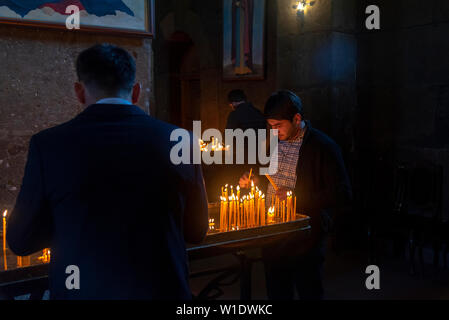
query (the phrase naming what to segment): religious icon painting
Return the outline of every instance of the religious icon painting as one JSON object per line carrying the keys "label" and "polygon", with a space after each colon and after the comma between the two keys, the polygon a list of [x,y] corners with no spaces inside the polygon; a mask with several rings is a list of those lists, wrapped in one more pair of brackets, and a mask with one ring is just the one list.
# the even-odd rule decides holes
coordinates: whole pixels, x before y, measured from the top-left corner
{"label": "religious icon painting", "polygon": [[131,35],[145,36],[152,37],[154,33],[154,0],[0,0],[0,23],[28,26],[66,29],[68,20],[76,13],[79,24],[79,28],[70,28],[74,31],[82,31],[111,33],[115,34],[119,33]]}
{"label": "religious icon painting", "polygon": [[264,52],[265,48],[265,12],[266,0],[223,0],[223,80],[260,80],[264,79],[265,73],[265,56]]}

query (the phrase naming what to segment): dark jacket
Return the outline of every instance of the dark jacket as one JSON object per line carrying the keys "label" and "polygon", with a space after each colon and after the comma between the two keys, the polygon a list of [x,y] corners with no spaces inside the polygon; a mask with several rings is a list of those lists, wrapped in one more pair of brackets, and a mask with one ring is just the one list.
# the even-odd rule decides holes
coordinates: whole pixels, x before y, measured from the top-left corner
{"label": "dark jacket", "polygon": [[[297,198],[297,212],[302,213],[311,217],[311,225],[312,229],[311,236],[306,240],[300,240],[294,235],[276,246],[276,254],[285,255],[295,255],[305,253],[322,245],[325,235],[329,232],[333,220],[336,219],[339,211],[351,204],[352,198],[352,194],[350,182],[345,167],[341,151],[337,144],[329,137],[322,132],[313,128],[311,124],[307,121],[307,128],[302,145],[300,149],[297,167],[297,180],[294,192]],[[268,256],[270,250],[266,250]]]}
{"label": "dark jacket", "polygon": [[[173,165],[170,159],[170,149],[176,142],[170,142],[170,134],[175,127],[150,117],[137,106],[119,105],[91,105],[71,121],[38,133],[31,138],[23,182],[15,207],[8,220],[7,239],[11,250],[18,255],[27,255],[47,247],[51,248],[50,279],[51,299],[191,299],[188,281],[188,263],[184,240],[194,243],[202,240],[208,228],[207,202],[200,165]],[[80,290],[67,290],[65,283],[68,276],[65,272],[68,265],[77,265],[80,271]]]}
{"label": "dark jacket", "polygon": [[250,128],[257,130],[258,129],[266,129],[266,121],[261,111],[256,109],[251,103],[247,102],[237,106],[235,110],[230,113],[227,120],[226,129],[241,129],[244,131]]}
{"label": "dark jacket", "polygon": [[[245,131],[248,129],[254,129],[256,136],[256,146],[258,146],[258,129],[267,129],[266,121],[261,111],[254,107],[249,101],[238,106],[229,114],[226,126],[226,129],[230,129],[234,130],[239,129]],[[234,164],[222,166],[219,174],[214,173],[215,179],[219,181],[219,185],[214,184],[215,187],[226,184],[234,185],[238,185],[239,178],[246,172],[250,172],[251,168],[255,168],[258,164],[248,164],[248,142],[246,138],[244,142],[245,158],[245,164],[237,164],[236,155],[236,149],[233,150]]]}

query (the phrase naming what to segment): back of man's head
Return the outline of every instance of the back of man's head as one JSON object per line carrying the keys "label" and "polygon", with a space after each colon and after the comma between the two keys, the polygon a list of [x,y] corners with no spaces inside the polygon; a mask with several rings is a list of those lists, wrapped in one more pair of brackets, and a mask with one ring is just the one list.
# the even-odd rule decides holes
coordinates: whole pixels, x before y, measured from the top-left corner
{"label": "back of man's head", "polygon": [[292,121],[296,114],[300,114],[302,118],[304,118],[304,114],[302,102],[300,98],[294,93],[288,90],[281,90],[272,94],[267,101],[265,107],[264,114],[266,119],[285,120]]}
{"label": "back of man's head", "polygon": [[134,58],[125,50],[116,46],[108,44],[99,44],[82,51],[76,60],[76,69],[79,83],[81,81],[92,94],[101,96],[118,97],[129,95],[132,91],[136,76],[136,64]]}
{"label": "back of man's head", "polygon": [[228,95],[228,99],[229,103],[242,102],[242,101],[245,102],[247,101],[247,98],[243,90],[238,89],[236,90],[232,90]]}

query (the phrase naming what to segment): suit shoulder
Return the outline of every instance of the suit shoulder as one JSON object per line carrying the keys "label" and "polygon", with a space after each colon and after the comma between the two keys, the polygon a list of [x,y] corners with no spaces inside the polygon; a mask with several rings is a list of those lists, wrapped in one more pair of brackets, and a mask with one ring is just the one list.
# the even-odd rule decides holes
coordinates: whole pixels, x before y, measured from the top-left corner
{"label": "suit shoulder", "polygon": [[68,121],[58,125],[44,129],[33,135],[34,138],[35,136],[35,139],[42,140],[48,139],[55,136],[59,136],[69,128],[74,122],[76,118],[75,118]]}

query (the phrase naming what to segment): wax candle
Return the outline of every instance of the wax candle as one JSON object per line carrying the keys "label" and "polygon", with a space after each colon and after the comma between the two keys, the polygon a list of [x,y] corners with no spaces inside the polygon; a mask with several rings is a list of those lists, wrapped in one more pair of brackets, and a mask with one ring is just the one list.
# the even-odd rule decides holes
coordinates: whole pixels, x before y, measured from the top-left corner
{"label": "wax candle", "polygon": [[224,197],[223,200],[224,200],[223,207],[223,225],[222,229],[224,233],[225,232],[227,231],[227,215],[228,209],[227,198]]}
{"label": "wax candle", "polygon": [[296,195],[294,198],[294,207],[293,216],[293,220],[296,220]]}
{"label": "wax candle", "polygon": [[270,207],[268,211],[267,219],[267,223],[270,224],[272,224],[274,222],[275,208],[276,207]]}
{"label": "wax candle", "polygon": [[255,224],[255,206],[254,195],[251,195],[251,226],[252,228]]}
{"label": "wax candle", "polygon": [[265,224],[265,195],[262,195],[261,204],[261,226],[264,226]]}
{"label": "wax candle", "polygon": [[235,226],[237,226],[237,212],[238,208],[236,198],[233,194],[233,208],[234,206],[233,211],[234,209],[233,224]]}
{"label": "wax candle", "polygon": [[7,210],[5,210],[3,214],[3,246],[4,264],[4,270],[7,270],[7,265],[6,248],[6,222]]}
{"label": "wax candle", "polygon": [[242,227],[243,225],[243,200],[240,200],[240,206],[239,221],[239,227]]}

